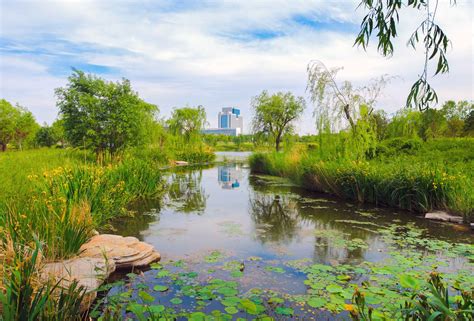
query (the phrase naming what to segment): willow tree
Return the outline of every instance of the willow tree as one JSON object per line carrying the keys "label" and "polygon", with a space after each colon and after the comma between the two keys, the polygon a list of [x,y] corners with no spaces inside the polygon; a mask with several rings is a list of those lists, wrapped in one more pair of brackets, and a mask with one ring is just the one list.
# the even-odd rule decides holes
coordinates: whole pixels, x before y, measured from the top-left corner
{"label": "willow tree", "polygon": [[[407,106],[416,106],[421,111],[429,108],[431,103],[438,103],[438,98],[436,92],[431,86],[428,81],[429,63],[432,60],[436,62],[436,67],[434,75],[441,74],[449,72],[449,66],[446,54],[451,42],[440,26],[435,21],[438,8],[438,0],[362,0],[359,6],[364,8],[367,12],[366,16],[362,20],[360,31],[355,41],[355,45],[361,46],[366,49],[372,34],[376,34],[378,42],[377,50],[384,56],[389,57],[393,55],[394,50],[393,39],[398,36],[397,29],[400,19],[400,9],[405,8],[424,13],[424,17],[418,26],[413,32],[409,38],[407,44],[415,49],[420,42],[423,48],[424,62],[422,70],[414,84],[412,86],[406,102]],[[456,4],[456,0],[449,0],[452,5]]]}
{"label": "willow tree", "polygon": [[176,108],[174,109],[170,118],[167,123],[171,132],[175,135],[184,137],[188,143],[191,139],[191,138],[199,134],[206,124],[207,118],[205,110],[203,106],[198,106],[196,107],[190,107]]}
{"label": "willow tree", "polygon": [[[377,138],[376,123],[373,114],[375,105],[383,89],[390,80],[390,78],[384,75],[371,81],[368,85],[359,87],[354,87],[349,81],[337,82],[336,78],[338,73],[343,68],[327,68],[321,61],[313,61],[307,66],[308,76],[307,91],[309,92],[311,101],[315,105],[314,115],[316,119],[316,126],[321,140],[323,133],[328,133],[337,132],[344,129],[349,126],[352,137],[356,139],[354,143],[362,143],[362,149],[368,149]],[[320,141],[321,146],[324,142]]]}
{"label": "willow tree", "polygon": [[260,95],[254,97],[251,104],[254,109],[254,114],[252,122],[252,127],[253,133],[258,135],[261,134],[269,136],[274,142],[276,151],[279,151],[281,142],[284,135],[292,132],[294,128],[294,121],[298,119],[302,114],[306,106],[305,101],[303,97],[296,97],[290,92],[285,93],[281,92],[271,95],[267,91],[263,91]]}

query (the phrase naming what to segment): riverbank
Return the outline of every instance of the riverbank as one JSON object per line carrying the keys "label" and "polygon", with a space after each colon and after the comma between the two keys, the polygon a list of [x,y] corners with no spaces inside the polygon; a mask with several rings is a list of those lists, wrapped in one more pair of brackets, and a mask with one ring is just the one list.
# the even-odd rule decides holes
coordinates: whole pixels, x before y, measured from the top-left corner
{"label": "riverbank", "polygon": [[[150,148],[127,151],[118,157],[111,158],[99,157],[88,151],[73,149],[45,149],[0,153],[0,184],[2,191],[0,198],[0,295],[4,311],[13,319],[23,315],[37,315],[48,320],[57,316],[53,309],[61,296],[57,297],[58,286],[54,281],[44,284],[40,280],[41,267],[44,263],[64,260],[76,256],[83,244],[93,236],[94,230],[109,231],[111,219],[134,214],[128,207],[139,199],[160,199],[163,193],[164,185],[161,168],[164,164],[171,163],[171,156],[190,161],[208,161],[214,159],[214,154],[204,146],[203,148],[191,148],[166,154],[158,148]],[[83,299],[83,289],[73,282],[68,288],[62,289],[64,296],[72,306],[65,309],[64,319],[77,317],[77,306]],[[41,300],[41,309],[36,305],[35,300]]]}
{"label": "riverbank", "polygon": [[474,214],[474,139],[444,139],[427,142],[419,146],[407,144],[390,148],[390,142],[381,146],[376,157],[366,160],[354,160],[342,158],[329,159],[322,157],[318,150],[313,150],[305,145],[299,145],[288,151],[281,153],[255,153],[250,158],[250,165],[253,172],[289,178],[297,184],[309,190],[327,193],[349,200],[403,209],[419,213],[439,209],[463,216],[466,222],[472,221]]}

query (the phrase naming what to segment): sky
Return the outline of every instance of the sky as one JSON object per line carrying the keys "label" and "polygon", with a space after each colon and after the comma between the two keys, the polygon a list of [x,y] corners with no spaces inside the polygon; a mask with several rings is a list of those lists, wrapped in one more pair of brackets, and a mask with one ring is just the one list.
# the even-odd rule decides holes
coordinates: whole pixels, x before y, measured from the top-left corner
{"label": "sky", "polygon": [[[73,67],[92,73],[109,80],[129,79],[133,87],[145,101],[159,106],[161,117],[168,117],[174,107],[203,105],[206,109],[210,127],[217,127],[217,113],[222,107],[233,106],[240,108],[244,119],[244,131],[248,132],[251,118],[251,99],[263,91],[289,91],[308,100],[307,109],[297,125],[298,133],[315,133],[313,114],[314,107],[309,101],[306,89],[308,63],[313,60],[323,61],[328,67],[345,67],[338,75],[338,81],[350,81],[357,86],[362,86],[375,78],[385,74],[395,77],[385,89],[376,106],[390,114],[403,107],[411,84],[415,81],[423,66],[423,54],[421,47],[416,51],[405,46],[409,36],[423,18],[422,14],[406,8],[401,11],[399,32],[393,57],[386,58],[377,53],[375,38],[370,41],[368,51],[352,46],[365,13],[356,0],[316,0],[192,1],[188,0],[170,1],[151,0],[145,1],[101,0],[94,1],[0,0],[0,97],[29,108],[40,123],[54,121],[58,114],[54,89],[65,85]],[[437,21],[453,42],[448,54],[450,74],[435,77],[432,81],[441,102],[448,100],[473,99],[474,85],[473,21],[474,7],[472,0],[458,0],[456,6],[451,7],[448,0],[439,0]]]}

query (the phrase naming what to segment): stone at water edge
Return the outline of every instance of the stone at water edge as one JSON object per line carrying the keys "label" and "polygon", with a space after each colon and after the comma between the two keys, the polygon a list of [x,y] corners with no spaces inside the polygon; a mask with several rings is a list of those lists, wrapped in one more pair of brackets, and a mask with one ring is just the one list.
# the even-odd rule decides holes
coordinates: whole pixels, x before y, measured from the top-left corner
{"label": "stone at water edge", "polygon": [[180,166],[184,166],[190,164],[186,161],[174,161],[175,165]]}
{"label": "stone at water edge", "polygon": [[153,246],[141,241],[134,237],[124,237],[116,235],[107,234],[95,235],[86,243],[81,246],[79,257],[106,257],[110,260],[113,260],[117,269],[126,269],[146,266],[161,259],[159,252],[155,250]]}
{"label": "stone at water edge", "polygon": [[67,286],[74,281],[77,281],[78,285],[84,287],[86,294],[81,306],[81,310],[84,311],[88,309],[96,297],[97,294],[95,290],[115,271],[116,267],[114,261],[105,258],[77,257],[64,261],[45,264],[41,271],[41,278],[45,280],[55,280],[56,282],[60,281],[63,286]]}
{"label": "stone at water edge", "polygon": [[427,219],[436,220],[447,222],[451,222],[460,224],[463,223],[463,218],[459,216],[454,216],[447,213],[443,211],[436,211],[434,212],[430,212],[425,214],[425,218]]}
{"label": "stone at water edge", "polygon": [[83,286],[86,291],[86,295],[81,305],[82,312],[89,309],[97,295],[96,290],[116,269],[128,269],[147,266],[161,259],[160,254],[156,251],[152,245],[140,241],[134,237],[124,237],[116,235],[106,234],[93,236],[89,241],[81,246],[79,256],[65,261],[49,263],[45,264],[41,272],[41,279],[61,281],[63,286],[66,286],[76,279],[79,286]]}

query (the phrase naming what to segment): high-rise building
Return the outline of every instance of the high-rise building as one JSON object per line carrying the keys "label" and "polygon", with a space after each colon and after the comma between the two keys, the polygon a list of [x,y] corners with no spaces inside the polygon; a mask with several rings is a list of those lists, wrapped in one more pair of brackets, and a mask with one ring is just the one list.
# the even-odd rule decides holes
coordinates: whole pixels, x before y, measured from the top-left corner
{"label": "high-rise building", "polygon": [[236,134],[238,135],[242,133],[243,125],[243,120],[241,116],[240,115],[240,110],[236,108],[232,107],[224,107],[226,108],[222,108],[222,110],[218,115],[218,128],[221,129],[226,129],[230,128],[232,129],[236,129]]}
{"label": "high-rise building", "polygon": [[243,132],[243,118],[240,114],[240,110],[236,108],[232,107],[224,107],[221,112],[218,113],[218,129],[204,129],[202,132],[206,134],[221,134],[235,136],[241,135]]}

